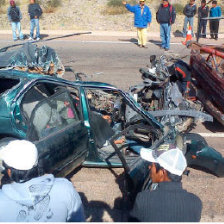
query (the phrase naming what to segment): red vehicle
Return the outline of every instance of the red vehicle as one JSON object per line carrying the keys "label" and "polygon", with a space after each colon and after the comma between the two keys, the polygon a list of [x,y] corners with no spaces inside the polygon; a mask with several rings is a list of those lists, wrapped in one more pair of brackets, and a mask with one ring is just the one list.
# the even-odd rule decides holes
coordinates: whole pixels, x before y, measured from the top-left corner
{"label": "red vehicle", "polygon": [[193,85],[196,90],[197,97],[203,104],[206,111],[207,111],[223,125],[224,125],[224,46],[215,46],[201,45],[197,43],[192,43],[190,46],[191,50],[190,64],[192,71]]}

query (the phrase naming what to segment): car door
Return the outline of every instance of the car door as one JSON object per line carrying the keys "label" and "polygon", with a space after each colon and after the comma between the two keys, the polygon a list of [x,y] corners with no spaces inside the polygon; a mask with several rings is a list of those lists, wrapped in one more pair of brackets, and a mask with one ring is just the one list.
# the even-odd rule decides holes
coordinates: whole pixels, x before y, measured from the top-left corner
{"label": "car door", "polygon": [[[23,102],[23,109],[27,116],[27,122],[28,126],[27,135],[27,139],[35,143],[38,149],[39,155],[39,162],[44,171],[64,176],[81,164],[84,160],[88,152],[88,133],[83,121],[80,104],[81,102],[72,96],[66,87],[54,88],[54,93],[50,92],[42,94],[42,98],[35,93],[32,97],[32,102],[29,101]],[[41,89],[37,83],[33,88],[37,87]]]}

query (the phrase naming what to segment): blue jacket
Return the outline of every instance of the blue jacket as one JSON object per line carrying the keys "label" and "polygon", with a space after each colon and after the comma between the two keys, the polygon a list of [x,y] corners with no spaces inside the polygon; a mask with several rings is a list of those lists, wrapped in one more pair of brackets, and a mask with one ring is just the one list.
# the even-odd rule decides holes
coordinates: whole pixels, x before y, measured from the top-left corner
{"label": "blue jacket", "polygon": [[128,10],[133,13],[134,13],[134,26],[138,28],[147,28],[148,23],[151,23],[151,17],[152,19],[151,12],[148,6],[145,5],[144,7],[143,14],[141,14],[141,8],[139,4],[132,6],[129,4],[124,5],[126,6],[127,10]]}
{"label": "blue jacket", "polygon": [[210,17],[221,17],[221,7],[219,6],[217,6],[210,9]]}

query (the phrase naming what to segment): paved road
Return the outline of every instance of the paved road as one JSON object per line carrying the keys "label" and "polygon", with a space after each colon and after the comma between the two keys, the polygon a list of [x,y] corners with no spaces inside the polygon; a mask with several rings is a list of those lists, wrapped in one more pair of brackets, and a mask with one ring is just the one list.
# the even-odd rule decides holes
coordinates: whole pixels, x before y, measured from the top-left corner
{"label": "paved road", "polygon": [[[149,56],[152,54],[160,55],[165,52],[158,47],[156,39],[147,44],[148,49],[141,49],[136,46],[135,41],[135,37],[131,38],[120,37],[112,38],[106,38],[100,37],[92,39],[90,38],[74,38],[76,37],[63,40],[57,40],[46,43],[55,49],[59,55],[64,65],[70,65],[78,72],[83,72],[92,75],[93,80],[107,82],[126,90],[130,86],[142,82],[138,71],[140,67],[145,67],[149,62]],[[122,209],[122,169],[115,169],[111,170],[103,169],[91,169],[83,168],[72,177],[76,187],[81,194],[85,205],[87,216],[89,221],[126,221],[125,213]],[[203,208],[202,221],[224,221],[224,204],[222,198],[224,198],[223,184],[224,184],[223,178],[218,178],[204,172],[191,169],[190,175],[183,178],[183,184],[186,189],[197,194],[203,200]],[[206,139],[208,143],[224,155],[223,138],[224,128],[216,122],[210,124],[206,123],[197,125],[193,132],[207,135]],[[171,52],[179,54],[182,56],[189,55],[189,50],[180,44],[181,38],[176,40],[176,43],[172,43],[171,48]],[[12,42],[0,37],[0,47],[6,46]],[[63,76],[68,79],[74,79],[70,74]],[[189,60],[189,56],[185,60]]]}

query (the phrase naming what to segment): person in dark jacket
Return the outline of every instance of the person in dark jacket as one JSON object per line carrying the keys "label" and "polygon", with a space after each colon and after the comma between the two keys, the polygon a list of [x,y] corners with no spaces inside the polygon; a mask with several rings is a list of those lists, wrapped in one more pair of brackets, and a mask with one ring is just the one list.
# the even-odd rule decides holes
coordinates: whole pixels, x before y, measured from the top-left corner
{"label": "person in dark jacket", "polygon": [[42,10],[39,4],[34,2],[36,1],[34,0],[30,0],[30,3],[28,7],[28,11],[30,18],[30,36],[29,40],[34,40],[33,34],[34,36],[34,30],[36,26],[36,39],[37,41],[40,40],[40,32],[39,23],[39,19],[42,14]]}
{"label": "person in dark jacket", "polygon": [[[211,39],[219,40],[218,39],[219,23],[219,19],[214,19],[210,20],[210,33]],[[221,7],[219,6],[217,6],[217,1],[212,1],[212,6],[210,10],[210,17],[215,17],[213,18],[220,17],[221,17],[222,13],[221,12]]]}
{"label": "person in dark jacket", "polygon": [[206,38],[206,32],[207,20],[203,19],[204,18],[208,17],[209,12],[209,8],[206,4],[206,0],[202,0],[201,2],[201,6],[198,9],[199,26],[199,34],[198,32],[199,36],[199,37]]}
{"label": "person in dark jacket", "polygon": [[137,27],[138,45],[139,47],[148,48],[146,47],[147,37],[147,26],[150,26],[151,20],[151,12],[148,6],[145,5],[145,0],[139,0],[139,4],[132,6],[125,1],[123,1],[124,6],[125,4],[126,9],[133,13],[134,13],[134,26]]}
{"label": "person in dark jacket", "polygon": [[163,2],[160,6],[156,14],[156,17],[157,21],[160,25],[160,37],[162,42],[161,47],[162,48],[166,50],[166,51],[170,49],[170,39],[171,25],[175,22],[176,14],[175,8],[167,1],[169,0],[163,0]]}
{"label": "person in dark jacket", "polygon": [[8,19],[11,23],[12,28],[13,38],[14,41],[18,40],[16,32],[17,32],[17,29],[19,34],[19,38],[21,41],[24,37],[23,34],[21,30],[21,24],[20,22],[22,18],[22,15],[19,7],[17,6],[16,5],[14,0],[11,0],[10,3],[10,7],[8,9],[7,13]]}
{"label": "person in dark jacket", "polygon": [[185,15],[183,31],[183,36],[185,39],[187,32],[187,26],[189,22],[189,26],[191,26],[192,37],[194,36],[193,29],[193,23],[194,17],[197,11],[197,7],[195,3],[195,0],[190,0],[189,4],[188,4],[184,7],[183,14]]}
{"label": "person in dark jacket", "polygon": [[172,148],[171,145],[165,144],[156,150],[152,150],[144,148],[142,148],[140,154],[143,159],[152,163],[149,167],[150,171],[150,175],[152,183],[158,183],[157,188],[153,190],[145,190],[139,193],[136,198],[133,209],[130,213],[129,221],[154,222],[199,222],[201,218],[202,204],[201,200],[195,195],[184,190],[181,183],[182,175],[186,168],[187,164],[185,157],[180,149],[176,148]]}

